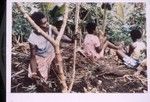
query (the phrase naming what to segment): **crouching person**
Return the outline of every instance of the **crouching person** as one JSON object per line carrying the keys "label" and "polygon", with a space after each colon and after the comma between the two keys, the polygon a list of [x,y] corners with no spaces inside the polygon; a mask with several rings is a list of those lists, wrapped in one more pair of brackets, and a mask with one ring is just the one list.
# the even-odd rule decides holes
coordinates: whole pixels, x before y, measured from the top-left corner
{"label": "crouching person", "polygon": [[146,69],[146,60],[143,56],[146,51],[146,46],[144,42],[142,41],[141,36],[142,38],[142,33],[138,30],[132,30],[130,33],[131,37],[133,41],[133,43],[131,43],[129,47],[129,51],[126,51],[129,53],[125,53],[121,50],[118,50],[117,53],[119,55],[119,59],[120,58],[123,60],[124,64],[131,68],[136,69],[137,69],[137,70],[136,74],[140,74],[142,70]]}
{"label": "crouching person", "polygon": [[96,24],[91,22],[92,23],[88,23],[86,26],[87,33],[84,39],[83,45],[83,49],[79,51],[87,57],[93,59],[91,60],[96,60],[100,59],[104,57],[104,52],[107,47],[117,50],[121,47],[116,46],[110,42],[106,40],[103,44],[101,43],[99,42],[101,42],[97,36],[94,34],[98,33],[96,31]]}
{"label": "crouching person", "polygon": [[[28,70],[28,77],[33,78],[43,78],[45,82],[48,78],[48,74],[50,67],[50,66],[52,62],[55,57],[55,55],[54,46],[46,39],[37,32],[39,31],[33,30],[30,35],[28,39],[30,46],[31,58]],[[32,20],[47,34],[48,34],[49,37],[53,37],[53,38],[57,36],[59,32],[58,32],[56,27],[53,26],[48,23],[48,20],[45,15],[41,12],[34,12],[31,16]],[[66,38],[67,38],[68,42],[72,42],[72,40],[67,37],[63,37]]]}

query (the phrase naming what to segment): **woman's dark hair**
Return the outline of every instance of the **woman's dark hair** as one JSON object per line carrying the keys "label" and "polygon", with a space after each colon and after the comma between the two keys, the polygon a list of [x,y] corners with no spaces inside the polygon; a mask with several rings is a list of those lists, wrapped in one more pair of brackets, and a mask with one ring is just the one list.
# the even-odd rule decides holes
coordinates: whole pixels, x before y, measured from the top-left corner
{"label": "woman's dark hair", "polygon": [[41,19],[45,18],[45,15],[41,12],[35,12],[30,16],[34,22],[38,25],[40,25],[41,21]]}
{"label": "woman's dark hair", "polygon": [[138,39],[140,39],[142,36],[142,32],[141,34],[140,30],[132,30],[130,33],[132,40],[135,41]]}
{"label": "woman's dark hair", "polygon": [[94,33],[94,32],[96,28],[96,24],[92,22],[91,22],[87,24],[86,27],[87,32],[90,34]]}

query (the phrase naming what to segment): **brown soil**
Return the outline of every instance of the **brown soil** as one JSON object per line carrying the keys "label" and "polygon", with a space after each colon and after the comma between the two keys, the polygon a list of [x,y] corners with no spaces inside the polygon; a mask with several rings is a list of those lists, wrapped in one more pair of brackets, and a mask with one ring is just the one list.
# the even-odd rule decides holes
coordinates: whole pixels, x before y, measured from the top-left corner
{"label": "brown soil", "polygon": [[[75,81],[73,86],[72,93],[85,93],[89,92],[94,93],[142,93],[146,91],[147,91],[147,76],[143,74],[138,76],[133,75],[136,71],[136,70],[128,68],[124,65],[122,64],[120,60],[116,59],[116,56],[111,54],[107,52],[105,58],[100,60],[96,62],[90,60],[79,53],[77,53],[76,66],[76,72]],[[18,48],[12,51],[12,71],[11,76],[12,74],[11,81],[11,91],[15,93],[42,92],[53,93],[60,92],[60,87],[58,79],[57,73],[55,70],[55,63],[52,64],[49,76],[48,83],[42,83],[40,79],[36,81],[31,79],[27,77],[27,71],[29,60],[29,51],[28,47],[25,52],[18,47]],[[67,79],[67,83],[69,86],[71,80],[73,64],[73,45],[71,44],[63,44],[62,47],[62,53],[64,65],[64,69]]]}

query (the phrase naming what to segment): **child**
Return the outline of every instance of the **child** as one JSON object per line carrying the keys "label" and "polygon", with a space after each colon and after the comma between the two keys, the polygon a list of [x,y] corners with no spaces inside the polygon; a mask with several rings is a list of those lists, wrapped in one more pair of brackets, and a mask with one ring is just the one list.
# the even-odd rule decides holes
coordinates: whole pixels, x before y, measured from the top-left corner
{"label": "child", "polygon": [[[55,53],[53,45],[46,39],[42,36],[35,30],[33,30],[30,35],[28,39],[30,46],[31,57],[30,64],[28,69],[29,71],[28,76],[31,78],[35,78],[39,77],[44,79],[44,81],[47,81],[48,77],[48,73],[51,63],[55,57]],[[46,33],[51,37],[57,36],[57,34],[59,34],[56,27],[53,26],[48,23],[48,20],[45,15],[41,12],[34,12],[31,16],[32,20]],[[72,40],[65,36],[64,39],[66,38],[68,42],[72,42]]]}
{"label": "child", "polygon": [[97,60],[104,57],[104,51],[106,48],[107,47],[113,48],[113,49],[117,50],[120,48],[116,46],[108,41],[105,41],[103,45],[104,46],[101,46],[102,42],[101,44],[99,38],[95,35],[96,33],[96,24],[94,23],[88,23],[86,26],[87,33],[84,40],[83,45],[83,50],[79,52],[81,52],[82,53],[93,60]]}
{"label": "child", "polygon": [[139,69],[138,73],[142,72],[141,71],[141,67],[137,67],[140,65],[141,66],[146,66],[146,58],[145,60],[141,59],[144,57],[142,56],[145,51],[146,51],[146,47],[145,43],[141,40],[142,34],[139,30],[133,30],[130,32],[131,36],[131,37],[133,41],[134,42],[130,44],[128,53],[126,55],[123,51],[119,50],[118,49],[117,53],[121,58],[124,62],[124,64],[125,64],[131,68],[137,68],[138,71]]}
{"label": "child", "polygon": [[146,51],[146,46],[144,42],[142,41],[141,36],[142,38],[142,33],[138,30],[133,30],[130,32],[131,36],[131,37],[133,41],[133,43],[131,43],[130,47],[129,45],[129,51],[128,55],[135,59],[135,60],[142,61],[143,60],[142,56],[143,58],[142,54]]}

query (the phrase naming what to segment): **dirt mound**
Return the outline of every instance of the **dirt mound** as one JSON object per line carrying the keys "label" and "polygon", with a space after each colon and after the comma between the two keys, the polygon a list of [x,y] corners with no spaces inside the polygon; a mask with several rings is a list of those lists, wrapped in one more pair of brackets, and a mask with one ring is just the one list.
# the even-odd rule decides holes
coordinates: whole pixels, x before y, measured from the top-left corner
{"label": "dirt mound", "polygon": [[[136,70],[130,69],[128,68],[117,60],[114,60],[115,56],[107,54],[105,58],[100,60],[96,62],[94,62],[80,54],[81,53],[77,53],[76,66],[76,74],[74,83],[72,91],[72,93],[85,93],[89,92],[94,93],[117,93],[115,92],[124,93],[134,93],[138,92],[142,93],[146,91],[147,91],[147,76],[142,75],[138,76],[133,75]],[[55,63],[52,64],[49,76],[49,79],[47,83],[42,83],[40,80],[36,81],[32,80],[27,77],[27,71],[29,60],[29,53],[30,52],[26,53],[16,50],[12,52],[12,62],[11,91],[14,92],[60,92],[60,86],[58,80],[57,72],[55,70]],[[73,45],[71,44],[63,44],[62,47],[62,52],[64,67],[65,74],[67,78],[67,83],[69,86],[72,75],[73,61]]]}

